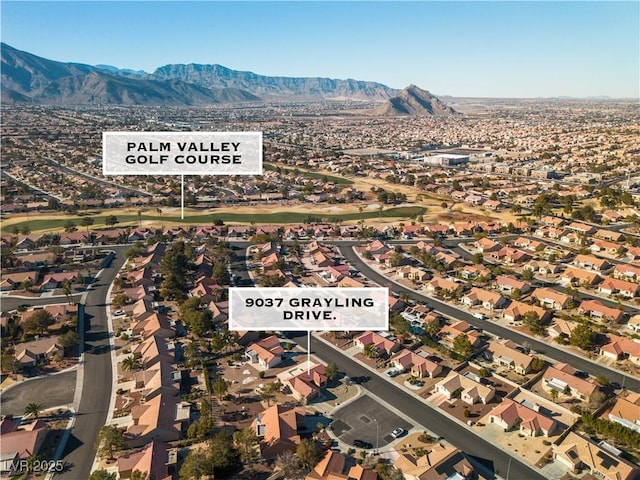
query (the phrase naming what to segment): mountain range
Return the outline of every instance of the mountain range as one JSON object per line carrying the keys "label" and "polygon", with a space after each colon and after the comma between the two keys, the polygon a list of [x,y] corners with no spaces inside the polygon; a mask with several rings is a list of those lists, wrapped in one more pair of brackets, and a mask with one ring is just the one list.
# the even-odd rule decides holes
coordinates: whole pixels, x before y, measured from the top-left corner
{"label": "mountain range", "polygon": [[418,116],[422,115],[435,116],[447,116],[456,115],[456,111],[431,93],[412,84],[385,102],[375,110],[375,115],[386,116],[396,116],[401,115]]}
{"label": "mountain range", "polygon": [[413,85],[401,91],[376,82],[310,77],[294,77],[266,76],[244,71],[233,70],[220,65],[180,64],[165,65],[150,73],[139,70],[121,69],[108,65],[93,65],[60,62],[40,57],[2,43],[0,47],[1,67],[2,102],[6,104],[93,105],[133,105],[192,106],[239,102],[272,101],[355,100],[384,102],[374,113],[381,115],[443,115],[452,110],[437,98]]}

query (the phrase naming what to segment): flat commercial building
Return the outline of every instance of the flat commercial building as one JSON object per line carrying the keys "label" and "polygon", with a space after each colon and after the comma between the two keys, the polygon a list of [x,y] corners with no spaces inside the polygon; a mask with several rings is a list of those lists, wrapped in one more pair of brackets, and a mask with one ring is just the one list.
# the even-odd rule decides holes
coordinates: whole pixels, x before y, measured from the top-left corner
{"label": "flat commercial building", "polygon": [[423,157],[420,161],[428,164],[442,166],[452,166],[464,164],[468,163],[470,158],[469,155],[447,154],[438,154],[436,155]]}

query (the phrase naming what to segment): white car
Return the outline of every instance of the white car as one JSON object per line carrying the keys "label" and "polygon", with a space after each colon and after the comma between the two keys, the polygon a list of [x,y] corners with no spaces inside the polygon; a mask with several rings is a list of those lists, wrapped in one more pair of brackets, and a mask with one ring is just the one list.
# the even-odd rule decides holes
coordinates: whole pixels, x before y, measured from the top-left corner
{"label": "white car", "polygon": [[478,312],[472,314],[473,317],[478,319],[483,320],[487,318],[485,314]]}
{"label": "white car", "polygon": [[113,316],[121,316],[125,315],[125,311],[123,310],[117,310],[113,312]]}
{"label": "white car", "polygon": [[398,427],[391,432],[391,434],[394,438],[398,438],[404,434],[405,432],[406,431],[402,428]]}

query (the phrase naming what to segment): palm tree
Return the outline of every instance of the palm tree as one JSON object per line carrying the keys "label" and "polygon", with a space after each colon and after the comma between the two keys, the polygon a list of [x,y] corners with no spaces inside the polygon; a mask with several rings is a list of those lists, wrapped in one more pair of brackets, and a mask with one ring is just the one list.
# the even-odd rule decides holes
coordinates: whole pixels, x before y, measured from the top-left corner
{"label": "palm tree", "polygon": [[137,212],[138,219],[139,225],[140,228],[141,226],[141,222],[142,210],[139,209]]}
{"label": "palm tree", "polygon": [[25,408],[24,412],[25,416],[33,416],[37,419],[43,408],[42,404],[41,404],[37,402],[30,402]]}
{"label": "palm tree", "polygon": [[122,369],[125,371],[129,371],[129,372],[138,370],[142,368],[142,364],[141,360],[136,358],[132,355],[131,355],[122,360]]}
{"label": "palm tree", "polygon": [[380,353],[375,344],[371,343],[365,346],[364,351],[365,356],[369,358],[376,358],[378,357]]}

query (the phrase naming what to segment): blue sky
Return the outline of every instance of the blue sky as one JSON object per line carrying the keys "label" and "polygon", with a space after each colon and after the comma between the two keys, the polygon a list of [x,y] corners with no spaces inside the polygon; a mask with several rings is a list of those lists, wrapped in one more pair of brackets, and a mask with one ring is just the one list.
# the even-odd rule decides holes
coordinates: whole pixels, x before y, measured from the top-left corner
{"label": "blue sky", "polygon": [[231,68],[269,75],[330,77],[377,81],[400,89],[412,83],[441,95],[492,97],[587,96],[640,97],[640,2],[461,2],[269,2],[157,2],[81,2],[35,2],[1,1],[1,40],[14,47],[49,59],[149,70],[171,63],[217,63]]}

